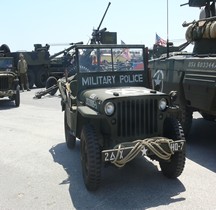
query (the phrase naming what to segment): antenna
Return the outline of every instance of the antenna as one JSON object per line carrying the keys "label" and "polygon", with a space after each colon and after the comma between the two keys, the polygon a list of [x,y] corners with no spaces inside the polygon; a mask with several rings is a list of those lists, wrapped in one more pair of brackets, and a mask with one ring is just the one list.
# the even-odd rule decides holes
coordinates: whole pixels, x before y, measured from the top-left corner
{"label": "antenna", "polygon": [[169,4],[168,0],[167,1],[167,59],[169,56]]}

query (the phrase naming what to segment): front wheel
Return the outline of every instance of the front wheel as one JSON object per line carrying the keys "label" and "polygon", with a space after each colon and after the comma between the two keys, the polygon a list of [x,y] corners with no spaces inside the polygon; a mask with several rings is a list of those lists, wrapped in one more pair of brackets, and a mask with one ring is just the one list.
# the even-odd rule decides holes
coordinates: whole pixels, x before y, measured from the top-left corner
{"label": "front wheel", "polygon": [[74,149],[76,144],[76,138],[72,133],[72,132],[69,127],[67,123],[67,115],[65,110],[64,115],[64,123],[65,137],[66,143],[68,148],[70,149]]}
{"label": "front wheel", "polygon": [[186,137],[188,136],[191,129],[193,117],[193,113],[191,109],[186,106],[182,107],[180,107],[181,109],[181,116],[179,120],[181,123],[182,127],[184,131],[184,133]]}
{"label": "front wheel", "polygon": [[88,191],[93,191],[97,190],[100,184],[101,178],[101,149],[99,143],[98,144],[99,141],[95,128],[91,125],[88,124],[83,127],[81,134],[81,157],[82,171],[84,182],[86,187]]}
{"label": "front wheel", "polygon": [[[160,166],[163,174],[167,177],[170,178],[176,178],[181,175],[185,165],[185,146],[182,151],[175,152],[168,161],[162,160],[159,161]],[[179,122],[175,119],[171,118],[167,118],[164,123],[164,137],[166,137],[175,141],[176,140],[185,140],[183,130]]]}

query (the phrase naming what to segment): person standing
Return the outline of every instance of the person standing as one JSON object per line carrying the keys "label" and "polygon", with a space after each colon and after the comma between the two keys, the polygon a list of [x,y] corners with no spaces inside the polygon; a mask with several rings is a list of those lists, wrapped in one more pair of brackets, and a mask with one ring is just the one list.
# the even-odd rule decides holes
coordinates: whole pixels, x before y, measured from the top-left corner
{"label": "person standing", "polygon": [[28,66],[23,54],[21,53],[19,56],[20,59],[19,59],[17,67],[18,69],[18,74],[20,77],[22,91],[24,91],[25,85],[26,87],[28,92],[29,90],[30,92],[29,85],[27,71],[28,70]]}

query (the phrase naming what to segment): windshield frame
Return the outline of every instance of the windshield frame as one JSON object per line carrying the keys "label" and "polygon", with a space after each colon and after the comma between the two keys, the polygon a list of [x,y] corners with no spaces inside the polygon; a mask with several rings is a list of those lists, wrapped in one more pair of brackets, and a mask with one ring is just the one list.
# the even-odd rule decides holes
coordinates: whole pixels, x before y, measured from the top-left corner
{"label": "windshield frame", "polygon": [[13,57],[0,57],[0,71],[14,71],[14,61]]}
{"label": "windshield frame", "polygon": [[[75,52],[76,58],[75,60],[77,69],[76,76],[78,84],[78,91],[86,89],[110,87],[127,87],[125,86],[133,87],[137,86],[142,87],[148,87],[148,79],[146,75],[147,73],[147,58],[146,49],[144,45],[112,45],[80,45],[75,47]],[[93,49],[99,50],[102,49],[122,49],[140,49],[142,52],[142,57],[141,61],[143,64],[143,68],[138,70],[130,69],[129,71],[128,69],[119,71],[113,71],[115,70],[107,71],[97,71],[93,70],[88,66],[83,67],[80,62],[80,50],[89,50],[89,53]],[[113,60],[111,65],[113,66]]]}

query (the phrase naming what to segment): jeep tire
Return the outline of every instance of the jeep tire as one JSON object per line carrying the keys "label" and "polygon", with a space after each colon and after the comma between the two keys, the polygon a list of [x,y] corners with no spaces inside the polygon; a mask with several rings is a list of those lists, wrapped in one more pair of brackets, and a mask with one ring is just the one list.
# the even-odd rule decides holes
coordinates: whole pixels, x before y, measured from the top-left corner
{"label": "jeep tire", "polygon": [[181,123],[182,127],[184,131],[185,136],[187,137],[189,134],[192,124],[193,116],[193,112],[186,106],[182,107],[180,107],[181,109],[181,116],[179,120]]}
{"label": "jeep tire", "polygon": [[99,143],[98,144],[99,141],[95,128],[89,124],[85,125],[84,124],[81,134],[81,157],[82,171],[84,182],[86,187],[88,191],[93,191],[97,190],[100,184],[101,178],[101,149]]}
{"label": "jeep tire", "polygon": [[[183,149],[184,150],[177,152],[175,152],[168,161],[162,160],[159,161],[160,167],[162,172],[166,177],[171,178],[176,178],[181,175],[185,165],[185,145]],[[183,130],[179,122],[175,119],[171,118],[167,118],[164,123],[164,137],[170,138],[171,139],[175,141],[176,140],[184,140],[184,135]]]}
{"label": "jeep tire", "polygon": [[72,133],[72,132],[69,127],[67,123],[67,116],[66,111],[65,109],[64,116],[64,123],[65,137],[66,143],[68,148],[70,149],[74,149],[76,144],[76,138]]}

